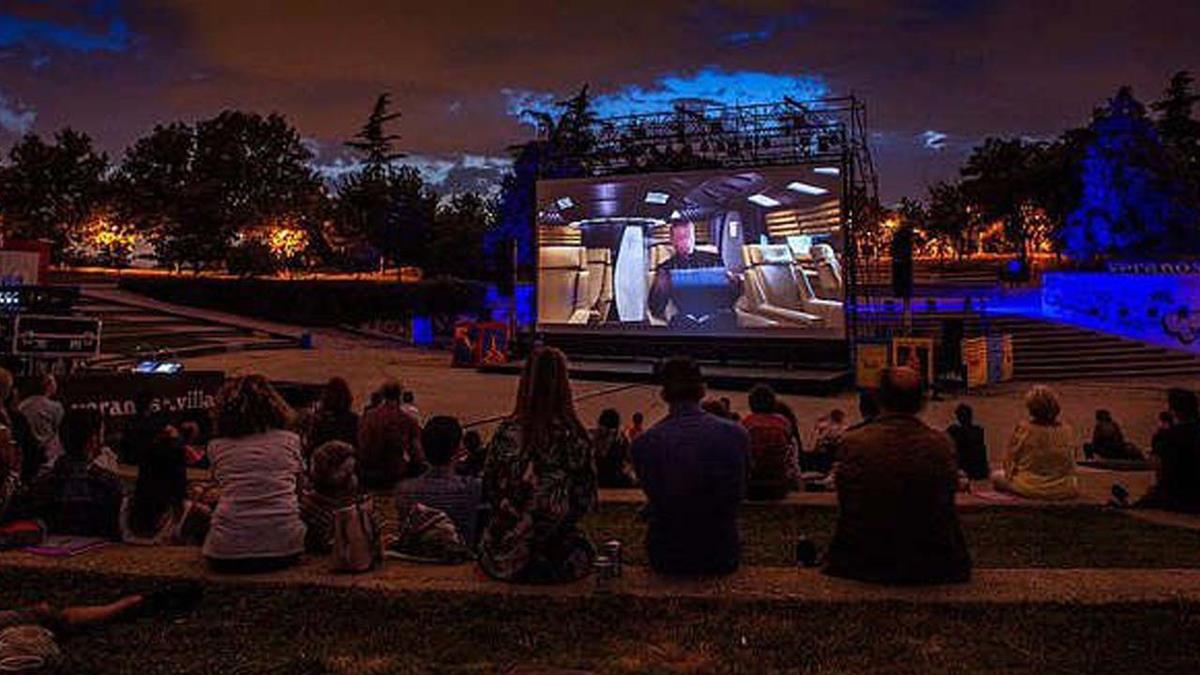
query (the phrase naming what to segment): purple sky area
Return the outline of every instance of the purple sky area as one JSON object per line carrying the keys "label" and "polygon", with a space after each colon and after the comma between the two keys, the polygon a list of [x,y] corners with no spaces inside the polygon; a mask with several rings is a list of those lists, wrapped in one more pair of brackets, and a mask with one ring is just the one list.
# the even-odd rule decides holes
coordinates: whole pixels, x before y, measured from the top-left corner
{"label": "purple sky area", "polygon": [[524,0],[411,2],[407,0],[1,0],[0,5],[0,147],[6,149],[23,132],[47,133],[68,124],[90,132],[113,156],[156,122],[203,117],[227,107],[286,113],[318,153],[318,163],[333,174],[348,161],[339,141],[354,133],[378,92],[390,91],[404,116],[399,128],[409,159],[445,188],[484,185],[505,167],[507,146],[527,139],[532,132],[514,113],[592,83],[602,114],[664,108],[679,96],[737,102],[852,92],[866,98],[884,199],[915,193],[932,181],[953,176],[967,149],[988,134],[1050,135],[1087,119],[1092,108],[1125,82],[1144,100],[1156,98],[1173,70],[1200,70],[1200,2],[1175,0],[935,0],[896,2],[857,0],[800,2]]}

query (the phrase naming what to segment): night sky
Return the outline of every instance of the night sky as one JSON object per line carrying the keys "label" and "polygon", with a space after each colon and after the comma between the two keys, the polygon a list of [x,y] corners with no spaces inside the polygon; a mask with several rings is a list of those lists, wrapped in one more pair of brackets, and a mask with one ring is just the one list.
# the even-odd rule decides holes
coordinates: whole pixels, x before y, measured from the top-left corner
{"label": "night sky", "polygon": [[435,183],[467,187],[492,178],[507,162],[506,146],[528,139],[532,131],[512,114],[591,82],[602,114],[661,108],[678,96],[754,102],[790,95],[858,93],[868,103],[883,197],[891,200],[953,174],[967,149],[988,134],[1050,135],[1081,121],[1120,84],[1129,83],[1143,101],[1156,98],[1175,69],[1200,70],[1200,3],[1193,0],[982,0],[761,2],[536,0],[385,2],[377,0],[0,0],[0,147],[6,149],[21,132],[48,133],[66,124],[88,131],[113,155],[156,122],[204,117],[227,107],[284,112],[311,142],[324,169],[333,174],[347,159],[339,141],[356,131],[377,93],[390,90],[402,112],[403,147]]}

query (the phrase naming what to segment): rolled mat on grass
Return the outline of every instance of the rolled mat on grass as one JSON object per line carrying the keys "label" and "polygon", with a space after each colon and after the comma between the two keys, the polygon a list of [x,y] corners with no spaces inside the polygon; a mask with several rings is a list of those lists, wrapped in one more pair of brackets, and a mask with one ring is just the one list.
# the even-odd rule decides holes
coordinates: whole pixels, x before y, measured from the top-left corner
{"label": "rolled mat on grass", "polygon": [[[1193,673],[1200,670],[1200,610],[1196,603],[1113,603],[1086,609],[1060,603],[930,606],[909,603],[825,604],[599,596],[565,597],[428,593],[382,594],[369,590],[308,587],[230,585],[211,589],[190,613],[167,617],[151,614],[62,637],[66,673],[292,673],[502,673],[514,668],[576,669],[607,673],[681,672],[950,673],[1140,672]],[[155,581],[125,576],[0,570],[0,606],[11,607],[46,599],[59,603],[104,602],[121,593],[149,590]]]}

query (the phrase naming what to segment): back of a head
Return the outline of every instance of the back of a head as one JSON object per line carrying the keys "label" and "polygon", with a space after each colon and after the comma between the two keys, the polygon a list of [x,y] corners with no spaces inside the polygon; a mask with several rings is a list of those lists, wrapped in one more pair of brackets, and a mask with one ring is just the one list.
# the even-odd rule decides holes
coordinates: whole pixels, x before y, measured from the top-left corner
{"label": "back of a head", "polygon": [[581,432],[584,428],[575,411],[566,357],[560,350],[550,347],[543,347],[534,351],[524,372],[519,386],[517,406],[513,416],[523,425],[522,445],[527,448],[532,444],[541,444],[547,441],[550,426],[555,423],[566,423]]}
{"label": "back of a head", "polygon": [[103,428],[103,418],[97,410],[86,408],[75,408],[67,411],[60,427],[59,433],[65,454],[69,457],[80,459],[89,458],[89,452],[92,448],[92,441],[98,440]]}
{"label": "back of a head", "polygon": [[665,362],[660,372],[660,378],[662,386],[661,397],[669,404],[690,402],[695,403],[699,402],[705,397],[705,386],[700,368],[691,357],[683,356],[677,356],[669,359]]}
{"label": "back of a head", "polygon": [[971,406],[964,403],[957,406],[954,413],[956,419],[960,425],[965,426],[971,425],[973,421],[973,409]]}
{"label": "back of a head", "polygon": [[612,430],[620,429],[620,413],[615,409],[611,408],[607,408],[600,413],[597,423],[600,428]]}
{"label": "back of a head", "polygon": [[1056,422],[1061,409],[1054,391],[1045,385],[1034,385],[1025,395],[1025,404],[1030,417],[1034,423],[1042,425],[1050,425]]}
{"label": "back of a head", "polygon": [[348,384],[344,378],[334,377],[327,382],[322,392],[320,403],[320,407],[323,411],[335,413],[345,413],[350,411],[353,406],[353,397]]}
{"label": "back of a head", "polygon": [[4,368],[0,368],[0,402],[6,402],[13,393],[14,383],[14,377],[10,371]]}
{"label": "back of a head", "polygon": [[246,375],[227,382],[219,393],[215,412],[216,416],[217,434],[224,437],[237,438],[279,429],[285,429],[293,422],[295,414],[290,407],[262,375]]}
{"label": "back of a head", "polygon": [[315,489],[319,494],[329,497],[342,497],[351,495],[357,491],[357,454],[355,448],[349,444],[341,441],[329,441],[315,448],[309,461],[310,465],[309,476]]}
{"label": "back of a head", "polygon": [[873,419],[879,415],[880,411],[877,394],[873,391],[868,389],[862,389],[859,391],[858,404],[858,409],[861,417],[864,421]]}
{"label": "back of a head", "polygon": [[881,377],[881,383],[878,395],[878,402],[881,409],[886,412],[895,414],[912,415],[919,413],[924,403],[923,388],[921,378],[918,372],[908,367],[891,367],[883,370]]}
{"label": "back of a head", "polygon": [[410,390],[404,390],[402,393],[402,402],[406,404],[413,404],[415,401],[415,397],[414,393]]}
{"label": "back of a head", "polygon": [[748,396],[748,402],[751,412],[758,414],[772,414],[777,412],[777,398],[775,392],[769,385],[763,384],[758,384],[751,389]]}
{"label": "back of a head", "polygon": [[380,389],[380,395],[382,400],[386,402],[400,402],[403,394],[403,387],[397,380],[389,380],[382,385]]}
{"label": "back of a head", "polygon": [[1095,420],[1098,422],[1111,422],[1113,418],[1112,417],[1111,412],[1105,409],[1099,409],[1095,411]]}
{"label": "back of a head", "polygon": [[463,440],[463,430],[458,420],[450,416],[439,415],[429,419],[424,426],[421,433],[422,447],[429,462],[434,466],[446,466],[452,461]]}
{"label": "back of a head", "polygon": [[836,424],[840,424],[844,422],[845,418],[845,413],[841,408],[836,408],[831,411],[829,415],[830,421]]}
{"label": "back of a head", "polygon": [[634,425],[641,426],[644,422],[644,417],[643,413],[639,412],[634,412],[631,418]]}
{"label": "back of a head", "polygon": [[1169,408],[1174,415],[1176,419],[1183,421],[1192,421],[1200,419],[1200,405],[1197,395],[1194,391],[1182,388],[1170,388],[1167,394]]}
{"label": "back of a head", "polygon": [[483,444],[481,435],[476,430],[469,430],[464,433],[462,440],[463,447],[470,451],[475,451],[482,447]]}

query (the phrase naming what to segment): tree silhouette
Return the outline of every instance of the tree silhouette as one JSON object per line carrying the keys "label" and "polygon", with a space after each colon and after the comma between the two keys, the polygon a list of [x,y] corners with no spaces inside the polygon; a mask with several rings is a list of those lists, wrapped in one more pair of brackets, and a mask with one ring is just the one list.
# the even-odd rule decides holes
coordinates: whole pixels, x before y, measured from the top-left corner
{"label": "tree silhouette", "polygon": [[390,112],[390,94],[382,93],[378,96],[369,117],[358,133],[344,144],[362,155],[364,160],[363,174],[371,178],[382,179],[391,172],[394,161],[403,158],[405,154],[395,150],[395,144],[400,138],[400,134],[388,133],[386,126],[403,115],[399,112]]}
{"label": "tree silhouette", "polygon": [[53,258],[60,262],[71,247],[73,237],[81,233],[84,223],[101,208],[108,197],[107,175],[110,169],[107,155],[96,152],[88,135],[65,127],[55,135],[51,144],[34,135],[26,135],[9,151],[9,164],[0,169],[0,209],[6,236],[51,241]]}

